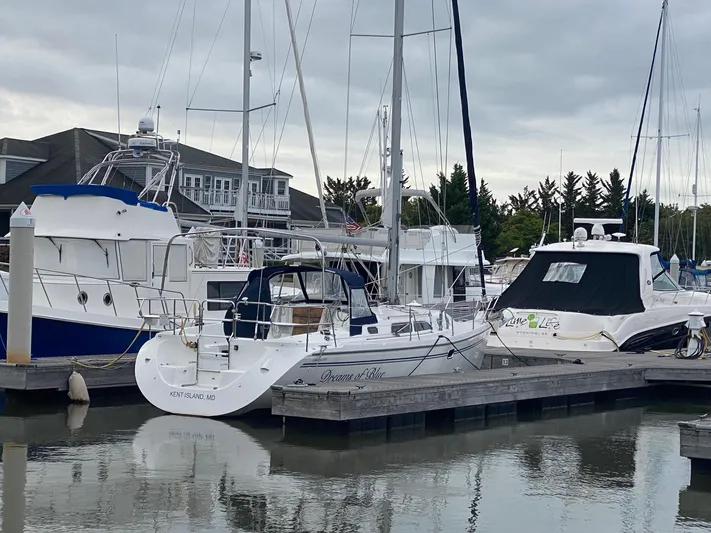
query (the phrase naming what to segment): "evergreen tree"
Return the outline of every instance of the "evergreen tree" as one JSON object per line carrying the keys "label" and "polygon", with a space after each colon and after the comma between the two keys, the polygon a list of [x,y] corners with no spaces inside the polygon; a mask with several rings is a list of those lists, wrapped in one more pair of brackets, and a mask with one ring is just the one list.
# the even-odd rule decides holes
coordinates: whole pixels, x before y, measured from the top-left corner
{"label": "evergreen tree", "polygon": [[493,262],[498,248],[498,240],[501,230],[501,212],[496,200],[493,195],[486,182],[482,179],[478,194],[480,221],[482,229],[482,249],[486,258]]}
{"label": "evergreen tree", "polygon": [[461,164],[455,164],[448,180],[443,174],[438,175],[439,187],[431,186],[430,192],[433,199],[445,215],[450,224],[455,225],[472,225],[472,214],[469,205],[469,197],[467,175]]}
{"label": "evergreen tree", "polygon": [[625,196],[626,188],[617,168],[610,172],[608,181],[602,181],[603,190],[601,194],[603,214],[607,217],[618,217],[621,215]]}
{"label": "evergreen tree", "polygon": [[523,211],[533,211],[537,209],[538,199],[535,191],[528,188],[528,186],[524,186],[523,192],[512,195],[509,196],[509,204],[513,212],[516,213]]}
{"label": "evergreen tree", "polygon": [[582,177],[571,171],[564,176],[562,195],[563,210],[561,235],[563,239],[571,239],[573,231],[573,220],[577,211],[580,206],[580,200],[582,193],[579,184]]}
{"label": "evergreen tree", "polygon": [[[350,177],[346,179],[334,178],[327,176],[324,185],[324,200],[343,208],[345,212],[360,222],[364,222],[364,217],[362,212],[356,205],[355,197],[357,192],[369,188],[371,184],[369,178],[364,176]],[[366,198],[361,202],[366,210],[371,206],[375,206],[375,198]]]}
{"label": "evergreen tree", "polygon": [[594,217],[599,215],[599,210],[601,205],[600,180],[596,173],[588,171],[585,177],[581,201],[581,208],[579,214],[580,216],[589,217]]}
{"label": "evergreen tree", "polygon": [[549,176],[546,176],[544,182],[539,182],[537,193],[538,201],[538,209],[539,215],[543,218],[551,217],[553,213],[557,213],[558,207],[557,198],[558,189],[555,181],[551,180]]}

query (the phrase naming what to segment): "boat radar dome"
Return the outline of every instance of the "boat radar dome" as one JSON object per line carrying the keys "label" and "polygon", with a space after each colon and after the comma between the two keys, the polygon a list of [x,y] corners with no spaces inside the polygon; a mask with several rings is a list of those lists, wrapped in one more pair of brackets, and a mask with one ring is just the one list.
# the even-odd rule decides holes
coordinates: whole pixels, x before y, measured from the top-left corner
{"label": "boat radar dome", "polygon": [[587,239],[587,233],[586,229],[582,227],[579,227],[574,230],[574,233],[573,238],[574,242],[579,243],[585,242]]}
{"label": "boat radar dome", "polygon": [[596,223],[592,226],[591,233],[592,235],[594,240],[603,240],[605,236],[604,228],[603,228],[602,224],[598,223]]}
{"label": "boat radar dome", "polygon": [[140,119],[138,125],[138,132],[144,134],[153,132],[155,127],[153,119],[150,117],[145,117]]}

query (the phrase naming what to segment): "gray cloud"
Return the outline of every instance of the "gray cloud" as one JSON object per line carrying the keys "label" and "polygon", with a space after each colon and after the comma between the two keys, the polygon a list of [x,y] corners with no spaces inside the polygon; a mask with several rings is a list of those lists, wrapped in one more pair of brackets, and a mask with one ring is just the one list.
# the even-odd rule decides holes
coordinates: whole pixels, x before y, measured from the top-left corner
{"label": "gray cloud", "polygon": [[[470,101],[478,172],[501,198],[558,171],[559,151],[564,150],[564,168],[606,174],[616,165],[625,173],[630,161],[630,139],[644,88],[661,3],[642,0],[614,1],[500,0],[496,2],[461,2]],[[83,0],[0,0],[4,7],[0,50],[0,136],[39,136],[76,126],[115,130],[114,33],[119,35],[122,129],[129,130],[148,109],[180,0],[153,0],[139,6]],[[196,4],[193,31],[193,0],[187,0],[158,101],[161,106],[161,131],[167,135],[185,134],[187,92],[193,93],[192,106],[241,108],[242,0],[212,0]],[[289,106],[295,76],[283,1],[253,1],[253,48],[262,52],[265,60],[253,65],[252,105],[270,103],[278,90],[277,107],[252,115],[252,143],[262,134],[251,161],[259,166],[272,163],[296,176],[294,185],[308,191],[315,191],[298,88]],[[455,64],[450,65],[450,34],[444,32],[407,38],[405,52],[409,100],[404,104],[403,143],[407,168],[421,183],[430,181],[447,152],[447,165],[464,160]],[[303,67],[323,174],[343,175],[349,30],[352,3],[345,0],[321,0],[316,6],[304,54]],[[388,72],[392,53],[391,39],[352,39],[349,127],[348,174],[377,173],[373,151],[362,166],[374,116],[384,87],[384,104],[390,101]],[[699,93],[706,100],[711,94],[705,51],[711,47],[711,5],[672,3],[671,24],[677,62],[684,81],[670,93],[670,114],[689,115]],[[190,113],[187,131],[188,143],[229,156],[232,152],[242,123],[238,114]],[[449,26],[448,0],[407,0],[406,31],[425,31],[436,27]],[[353,32],[385,34],[392,33],[392,9],[389,1],[359,0]],[[664,195],[673,198],[687,178],[689,139],[669,140],[669,154],[680,154]],[[448,145],[439,155],[433,85],[434,39],[436,43],[442,132],[448,123]],[[292,9],[299,12],[297,32],[303,48],[314,0],[292,1]],[[196,84],[226,5],[230,6],[197,89]],[[413,153],[412,124],[416,130],[419,155]],[[669,128],[689,129],[682,119]],[[649,171],[639,182],[651,188]],[[651,144],[644,168],[653,157]]]}

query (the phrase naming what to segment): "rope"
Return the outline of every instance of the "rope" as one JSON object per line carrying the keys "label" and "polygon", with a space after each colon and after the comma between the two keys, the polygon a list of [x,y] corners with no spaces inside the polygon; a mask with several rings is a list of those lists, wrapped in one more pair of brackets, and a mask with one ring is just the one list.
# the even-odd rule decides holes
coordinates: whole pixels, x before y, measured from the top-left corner
{"label": "rope", "polygon": [[501,338],[491,322],[491,321],[487,320],[487,322],[490,326],[492,331],[497,338],[501,343],[502,345],[512,357],[520,361],[526,366],[532,366],[528,362],[515,354],[504,342],[502,338]]}
{"label": "rope", "polygon": [[686,354],[684,351],[684,342],[689,341],[694,337],[689,329],[687,336],[681,338],[674,352],[674,357],[677,359],[685,359],[690,360],[702,358],[705,358],[705,353],[711,343],[711,341],[705,328],[700,329],[701,342],[698,341],[694,350],[691,354]]}
{"label": "rope", "polygon": [[113,366],[128,353],[131,348],[138,339],[140,335],[143,331],[145,326],[145,322],[143,322],[140,327],[133,339],[129,345],[124,352],[112,360],[107,363],[103,365],[92,365],[80,362],[77,357],[70,358],[72,365],[90,369],[107,369]]}

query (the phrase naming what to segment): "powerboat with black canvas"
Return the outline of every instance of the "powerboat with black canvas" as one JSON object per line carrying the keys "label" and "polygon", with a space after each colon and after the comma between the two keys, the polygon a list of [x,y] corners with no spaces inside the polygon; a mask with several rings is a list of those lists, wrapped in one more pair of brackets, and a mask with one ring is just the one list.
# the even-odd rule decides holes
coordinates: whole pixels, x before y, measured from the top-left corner
{"label": "powerboat with black canvas", "polygon": [[683,290],[663,268],[659,249],[653,246],[616,241],[604,233],[602,223],[592,226],[592,240],[588,240],[585,227],[575,229],[573,241],[547,245],[538,248],[526,267],[496,302],[489,317],[494,327],[488,346],[562,351],[633,351],[676,347],[687,334],[686,324],[690,313],[697,311],[703,314],[707,327],[711,318],[711,301],[709,293]]}
{"label": "powerboat with black canvas", "polygon": [[[447,310],[433,311],[418,304],[369,306],[363,277],[350,271],[304,265],[298,266],[281,265],[252,271],[244,288],[222,322],[197,321],[197,325],[159,333],[141,347],[136,359],[135,376],[140,391],[151,404],[169,413],[212,417],[244,413],[271,406],[271,389],[273,385],[325,383],[379,379],[415,375],[475,371],[481,368],[489,325],[476,319],[476,314],[464,318]],[[174,323],[176,317],[166,317],[165,322]]]}

